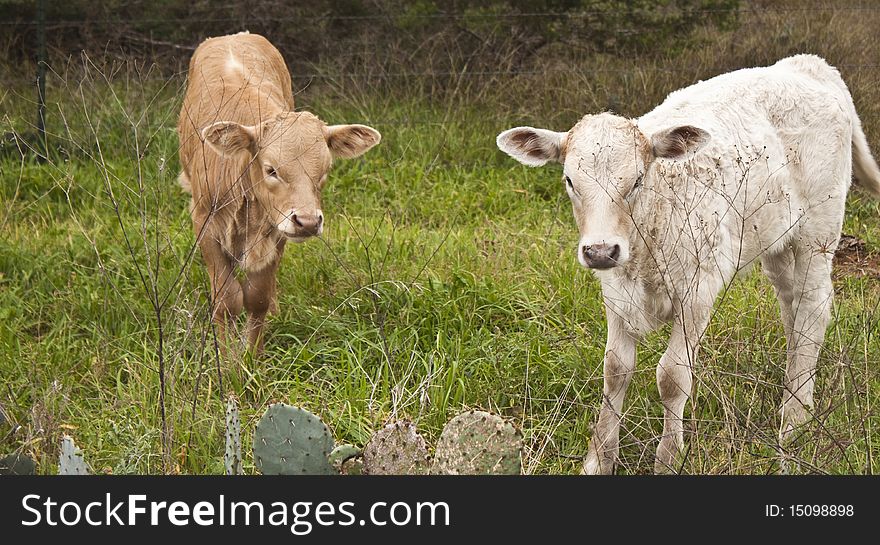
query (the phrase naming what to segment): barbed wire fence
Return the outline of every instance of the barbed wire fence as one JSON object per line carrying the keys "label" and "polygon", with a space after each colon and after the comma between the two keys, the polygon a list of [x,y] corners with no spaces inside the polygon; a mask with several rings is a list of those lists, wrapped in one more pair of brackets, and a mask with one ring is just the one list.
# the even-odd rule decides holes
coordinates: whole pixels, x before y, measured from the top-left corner
{"label": "barbed wire fence", "polygon": [[[212,17],[175,19],[150,17],[142,18],[125,17],[96,19],[50,19],[46,17],[46,0],[36,0],[36,17],[32,20],[0,20],[0,29],[23,28],[35,34],[36,49],[33,56],[35,73],[29,77],[26,71],[14,76],[0,76],[0,84],[8,89],[22,89],[21,95],[26,96],[25,88],[32,87],[35,93],[34,106],[36,110],[34,127],[39,145],[39,158],[48,152],[48,137],[45,126],[47,94],[65,86],[65,77],[52,69],[47,54],[46,37],[51,31],[86,25],[98,28],[139,24],[227,24],[230,32],[251,28],[258,30],[268,22],[258,17]],[[472,69],[466,66],[460,70],[404,70],[390,71],[384,67],[373,67],[369,70],[292,70],[291,77],[299,88],[308,88],[313,82],[330,81],[358,81],[363,83],[400,82],[408,79],[451,78],[474,80],[493,78],[539,77],[570,74],[573,70],[593,74],[645,74],[656,73],[682,75],[701,79],[743,67],[729,65],[707,66],[684,66],[669,64],[657,66],[637,66],[623,67],[591,66],[505,69],[501,70]],[[763,15],[843,14],[852,17],[866,17],[880,14],[880,5],[871,3],[855,5],[761,6],[750,5],[725,8],[698,8],[686,10],[687,14],[707,17],[720,14],[737,16],[737,29],[759,28],[764,24]],[[613,12],[605,7],[566,12],[554,11],[471,13],[411,13],[405,17],[414,20],[456,22],[466,20],[512,21],[534,19],[558,19],[571,21],[606,15]],[[368,14],[350,15],[327,13],[323,14],[272,18],[272,23],[312,23],[338,21],[367,25],[389,18],[387,14]],[[137,76],[141,83],[165,83],[186,79],[186,68],[164,74],[159,69]],[[171,49],[188,54],[196,49],[197,43],[173,43],[144,36],[131,35],[130,40],[140,40],[153,47]],[[837,68],[859,72],[880,70],[880,64],[865,57],[865,62],[837,64]],[[433,120],[402,118],[368,121],[390,125],[409,125],[436,124]],[[632,35],[651,35],[655,30],[641,28],[613,28],[614,33]],[[613,10],[616,15],[636,13],[636,9]],[[362,52],[351,52],[343,56],[356,57]]]}

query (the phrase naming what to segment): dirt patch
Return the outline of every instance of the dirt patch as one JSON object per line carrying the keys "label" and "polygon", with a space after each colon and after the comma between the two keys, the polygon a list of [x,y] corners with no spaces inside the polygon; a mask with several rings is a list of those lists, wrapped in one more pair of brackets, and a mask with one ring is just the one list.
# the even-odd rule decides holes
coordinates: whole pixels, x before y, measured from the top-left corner
{"label": "dirt patch", "polygon": [[865,241],[850,235],[842,234],[835,254],[833,274],[835,278],[850,277],[866,277],[880,280],[880,254],[868,248]]}

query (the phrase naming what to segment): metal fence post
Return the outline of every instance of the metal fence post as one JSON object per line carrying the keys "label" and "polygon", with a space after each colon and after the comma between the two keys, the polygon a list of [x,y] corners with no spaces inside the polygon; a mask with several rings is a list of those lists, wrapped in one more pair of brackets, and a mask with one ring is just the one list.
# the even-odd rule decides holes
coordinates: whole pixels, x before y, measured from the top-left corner
{"label": "metal fence post", "polygon": [[48,154],[48,145],[45,127],[45,85],[47,61],[46,42],[46,25],[45,0],[38,0],[37,9],[38,24],[37,33],[37,71],[38,101],[38,113],[37,126],[39,142],[38,147],[38,160],[42,162],[46,161]]}

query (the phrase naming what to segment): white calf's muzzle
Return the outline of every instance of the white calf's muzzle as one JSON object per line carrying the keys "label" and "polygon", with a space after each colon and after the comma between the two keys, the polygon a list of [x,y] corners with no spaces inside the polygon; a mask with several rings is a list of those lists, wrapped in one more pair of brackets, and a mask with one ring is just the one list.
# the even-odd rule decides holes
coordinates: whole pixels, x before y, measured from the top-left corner
{"label": "white calf's muzzle", "polygon": [[585,237],[580,240],[577,250],[577,255],[579,263],[586,268],[603,270],[612,268],[626,263],[629,259],[629,250],[628,243],[624,239],[614,236],[601,238],[591,237]]}

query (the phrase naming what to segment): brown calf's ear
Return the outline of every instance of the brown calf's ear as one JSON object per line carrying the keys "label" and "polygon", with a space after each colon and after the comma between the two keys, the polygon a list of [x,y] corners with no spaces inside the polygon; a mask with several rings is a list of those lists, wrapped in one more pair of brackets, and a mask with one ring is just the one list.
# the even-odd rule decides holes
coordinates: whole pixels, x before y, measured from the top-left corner
{"label": "brown calf's ear", "polygon": [[244,151],[254,152],[256,140],[256,129],[252,126],[245,126],[234,122],[222,121],[209,125],[202,130],[202,138],[206,142],[220,154],[231,154]]}
{"label": "brown calf's ear", "polygon": [[381,141],[381,134],[376,130],[368,126],[356,124],[330,125],[325,128],[325,137],[329,150],[334,158],[354,158],[361,155],[376,145]]}
{"label": "brown calf's ear", "polygon": [[708,132],[700,128],[688,125],[684,125],[661,131],[652,136],[651,140],[654,156],[660,158],[677,159],[696,152],[708,143],[711,137]]}
{"label": "brown calf's ear", "polygon": [[568,138],[568,132],[559,132],[529,127],[516,127],[503,132],[497,136],[496,141],[498,148],[520,162],[529,166],[542,166],[550,161],[563,162]]}

